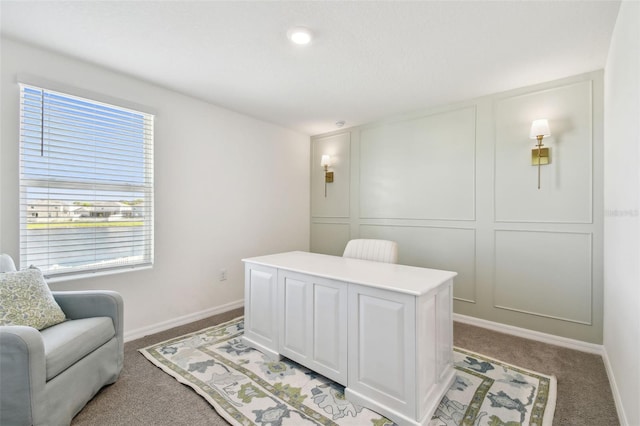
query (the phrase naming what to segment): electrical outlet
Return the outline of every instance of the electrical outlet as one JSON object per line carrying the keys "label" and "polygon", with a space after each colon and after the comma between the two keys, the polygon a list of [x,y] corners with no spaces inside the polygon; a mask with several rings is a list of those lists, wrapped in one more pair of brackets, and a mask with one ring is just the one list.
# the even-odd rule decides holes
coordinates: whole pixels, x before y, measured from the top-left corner
{"label": "electrical outlet", "polygon": [[223,281],[227,280],[227,269],[221,269],[219,273],[219,281]]}

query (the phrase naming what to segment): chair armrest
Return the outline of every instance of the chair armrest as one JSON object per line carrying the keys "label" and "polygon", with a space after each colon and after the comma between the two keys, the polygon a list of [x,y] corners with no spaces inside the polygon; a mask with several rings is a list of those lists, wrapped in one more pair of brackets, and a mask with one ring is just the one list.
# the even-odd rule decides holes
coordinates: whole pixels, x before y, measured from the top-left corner
{"label": "chair armrest", "polygon": [[105,316],[112,319],[118,342],[120,358],[119,362],[122,366],[124,353],[123,320],[123,300],[120,294],[114,291],[100,290],[94,290],[92,291],[52,291],[53,296],[58,304],[64,312],[68,319],[76,319]]}
{"label": "chair armrest", "polygon": [[114,291],[100,290],[98,291],[52,291],[54,298],[65,314],[68,319],[78,319],[104,316],[111,317],[114,323],[114,327],[118,336],[123,336],[123,300],[120,294]]}
{"label": "chair armrest", "polygon": [[0,424],[32,424],[34,410],[45,403],[43,399],[46,379],[46,371],[44,345],[40,332],[34,328],[25,326],[0,326]]}

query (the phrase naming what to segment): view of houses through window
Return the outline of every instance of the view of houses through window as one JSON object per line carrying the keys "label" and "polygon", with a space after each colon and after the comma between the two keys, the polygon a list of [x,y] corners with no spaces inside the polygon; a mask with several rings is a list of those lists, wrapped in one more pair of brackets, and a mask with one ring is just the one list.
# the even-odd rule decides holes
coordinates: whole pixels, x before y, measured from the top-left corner
{"label": "view of houses through window", "polygon": [[21,226],[20,235],[21,267],[37,266],[48,276],[102,271],[150,265],[153,261],[153,116],[135,111],[27,85],[21,85],[20,188]]}
{"label": "view of houses through window", "polygon": [[[48,226],[55,227],[55,225],[66,226],[72,222],[81,220],[85,221],[89,218],[100,218],[112,221],[117,220],[121,222],[125,220],[137,217],[142,218],[144,210],[144,200],[140,199],[132,201],[100,201],[92,202],[74,201],[70,204],[60,200],[55,200],[46,199],[42,200],[33,200],[28,203],[27,212],[27,221],[29,224],[46,223]],[[128,224],[133,226],[144,224],[141,220],[137,222],[133,222],[128,220]],[[34,230],[37,226],[29,226],[27,227]]]}

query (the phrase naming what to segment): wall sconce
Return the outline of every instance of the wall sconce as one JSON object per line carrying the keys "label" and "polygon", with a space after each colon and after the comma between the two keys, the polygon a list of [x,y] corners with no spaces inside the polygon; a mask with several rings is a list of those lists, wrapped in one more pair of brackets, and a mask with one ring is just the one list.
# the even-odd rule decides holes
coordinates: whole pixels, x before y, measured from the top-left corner
{"label": "wall sconce", "polygon": [[327,195],[327,183],[332,183],[333,181],[333,177],[334,173],[328,171],[328,168],[331,164],[331,157],[328,155],[322,155],[321,160],[321,165],[324,169],[325,175],[325,198]]}
{"label": "wall sconce", "polygon": [[544,137],[548,137],[551,135],[547,119],[537,119],[532,122],[530,133],[530,139],[537,139],[537,143],[536,147],[532,149],[531,164],[538,166],[538,189],[540,189],[540,169],[541,165],[546,165],[550,163],[550,152],[548,147],[544,147],[542,142]]}

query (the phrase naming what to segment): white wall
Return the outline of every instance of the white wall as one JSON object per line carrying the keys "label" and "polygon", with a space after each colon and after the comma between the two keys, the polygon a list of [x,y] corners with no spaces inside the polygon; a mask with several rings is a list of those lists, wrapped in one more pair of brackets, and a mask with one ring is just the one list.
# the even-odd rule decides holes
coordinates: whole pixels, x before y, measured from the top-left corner
{"label": "white wall", "polygon": [[[19,252],[18,207],[18,152],[19,92],[16,75],[26,73],[72,87],[147,106],[156,111],[155,130],[155,266],[148,270],[50,284],[53,290],[109,289],[121,292],[125,302],[125,335],[131,336],[218,311],[241,306],[243,298],[243,271],[240,258],[289,250],[307,250],[309,246],[309,151],[308,136],[251,118],[106,69],[9,40],[2,39],[0,174],[0,249],[18,258]],[[221,268],[228,268],[228,281],[218,282],[218,274]]]}
{"label": "white wall", "polygon": [[[384,238],[399,242],[399,263],[455,271],[459,274],[454,281],[454,311],[461,314],[597,344],[602,343],[603,101],[603,73],[599,71],[410,114],[367,125],[313,137],[311,159],[311,251],[340,255],[350,238]],[[551,163],[541,168],[541,189],[537,190],[537,167],[531,166],[531,149],[536,142],[528,138],[531,121],[543,117],[549,120],[552,135],[543,141],[551,150]],[[334,180],[324,197],[323,174],[319,164],[322,153],[335,157]]]}
{"label": "white wall", "polygon": [[623,425],[640,425],[640,367],[638,360],[640,347],[640,160],[640,3],[633,1],[624,1],[621,5],[610,47],[605,73],[605,205],[604,274],[605,288],[604,301],[604,344],[610,378],[614,386],[614,394]]}

